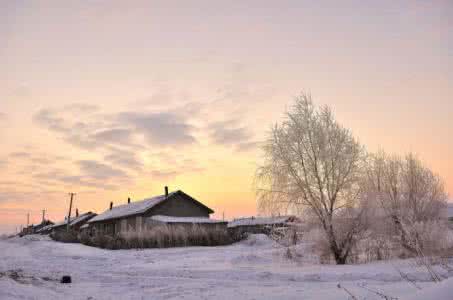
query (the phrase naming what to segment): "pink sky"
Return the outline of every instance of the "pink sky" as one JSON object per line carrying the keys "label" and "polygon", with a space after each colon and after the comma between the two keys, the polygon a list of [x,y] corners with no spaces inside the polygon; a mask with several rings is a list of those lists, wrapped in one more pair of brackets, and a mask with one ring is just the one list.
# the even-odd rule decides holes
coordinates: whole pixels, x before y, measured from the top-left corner
{"label": "pink sky", "polygon": [[331,1],[204,1],[97,1],[87,2],[55,1],[23,2],[10,1],[0,3],[0,139],[0,232],[8,232],[25,223],[27,211],[32,213],[32,222],[39,222],[41,208],[46,209],[53,220],[62,219],[68,204],[68,192],[77,192],[76,205],[80,210],[104,211],[110,201],[122,204],[129,197],[138,199],[161,193],[165,184],[172,189],[182,189],[214,209],[218,218],[224,211],[227,218],[257,213],[252,178],[261,155],[257,146],[271,124],[278,121],[294,97],[302,91],[310,91],[317,103],[330,105],[340,121],[350,128],[371,151],[382,148],[395,153],[415,152],[445,180],[449,193],[453,195],[453,121],[453,6],[451,1]]}

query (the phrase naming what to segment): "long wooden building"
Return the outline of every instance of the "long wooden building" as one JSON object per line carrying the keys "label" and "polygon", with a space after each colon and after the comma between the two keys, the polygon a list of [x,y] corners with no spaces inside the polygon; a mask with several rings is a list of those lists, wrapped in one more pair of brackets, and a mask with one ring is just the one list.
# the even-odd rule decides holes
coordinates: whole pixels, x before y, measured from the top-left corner
{"label": "long wooden building", "polygon": [[115,235],[122,232],[133,231],[139,232],[145,229],[147,225],[147,218],[154,216],[189,217],[199,217],[208,219],[214,211],[200,202],[180,190],[168,193],[168,188],[165,186],[165,193],[161,195],[139,201],[132,202],[128,198],[128,203],[120,206],[114,206],[111,201],[110,208],[104,212],[93,218],[88,222],[91,233],[100,234]]}

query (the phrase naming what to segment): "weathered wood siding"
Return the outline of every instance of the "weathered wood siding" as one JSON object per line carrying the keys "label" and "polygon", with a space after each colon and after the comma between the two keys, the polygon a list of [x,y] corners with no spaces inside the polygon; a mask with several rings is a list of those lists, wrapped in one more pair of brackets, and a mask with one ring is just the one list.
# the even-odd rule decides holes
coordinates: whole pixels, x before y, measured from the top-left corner
{"label": "weathered wood siding", "polygon": [[155,215],[161,215],[181,217],[209,217],[209,213],[206,209],[192,201],[186,199],[180,195],[176,195],[158,205],[154,207],[143,216],[148,217]]}
{"label": "weathered wood siding", "polygon": [[179,195],[175,195],[152,208],[143,214],[125,217],[113,220],[108,220],[94,223],[97,233],[112,235],[116,235],[122,232],[126,232],[133,231],[140,232],[147,229],[147,225],[145,223],[146,218],[155,215],[162,215],[180,217],[209,217],[209,211],[204,207],[191,200]]}
{"label": "weathered wood siding", "polygon": [[154,227],[162,226],[173,227],[180,227],[188,229],[190,229],[195,226],[196,227],[204,228],[209,229],[213,229],[226,230],[228,222],[210,223],[194,223],[186,222],[188,223],[182,222],[162,222],[151,220],[147,220],[144,224],[142,230],[148,230]]}

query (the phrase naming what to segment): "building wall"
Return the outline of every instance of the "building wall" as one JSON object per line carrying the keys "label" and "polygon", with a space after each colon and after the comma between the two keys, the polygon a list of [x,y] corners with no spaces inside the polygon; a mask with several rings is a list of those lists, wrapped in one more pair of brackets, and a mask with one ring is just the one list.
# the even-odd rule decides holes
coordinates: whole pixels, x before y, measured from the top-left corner
{"label": "building wall", "polygon": [[111,235],[113,236],[114,235],[118,232],[118,228],[116,220],[108,220],[110,221],[103,222],[99,222],[94,224],[96,234],[97,233],[99,233]]}
{"label": "building wall", "polygon": [[209,211],[201,206],[186,198],[180,195],[176,195],[158,205],[142,215],[126,217],[119,219],[96,223],[96,228],[97,232],[110,235],[115,235],[121,232],[135,231],[139,232],[146,230],[147,226],[145,223],[146,218],[155,215],[163,215],[181,217],[209,217]]}
{"label": "building wall", "polygon": [[67,227],[66,225],[62,225],[64,226],[60,226],[55,228],[54,227],[52,231],[58,233],[56,232],[60,233],[66,231],[67,231]]}

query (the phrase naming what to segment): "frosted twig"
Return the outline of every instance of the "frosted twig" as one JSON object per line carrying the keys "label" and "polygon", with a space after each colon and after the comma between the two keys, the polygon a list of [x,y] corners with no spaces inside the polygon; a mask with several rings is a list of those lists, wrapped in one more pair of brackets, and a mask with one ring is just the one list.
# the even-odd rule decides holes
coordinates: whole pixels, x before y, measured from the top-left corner
{"label": "frosted twig", "polygon": [[338,282],[337,286],[339,289],[343,289],[353,300],[358,300],[358,298],[353,295],[355,294],[353,294],[347,289],[339,283]]}
{"label": "frosted twig", "polygon": [[370,288],[366,286],[366,283],[358,283],[357,285],[362,288],[379,296],[384,299],[389,300],[397,300],[399,299],[391,296],[389,296],[384,294],[380,292]]}
{"label": "frosted twig", "polygon": [[415,282],[415,280],[409,278],[408,274],[403,273],[397,266],[392,263],[392,265],[402,278],[413,285],[415,287],[418,289],[420,289],[422,288],[418,286]]}

